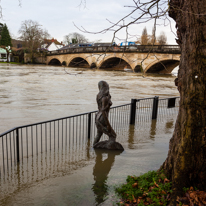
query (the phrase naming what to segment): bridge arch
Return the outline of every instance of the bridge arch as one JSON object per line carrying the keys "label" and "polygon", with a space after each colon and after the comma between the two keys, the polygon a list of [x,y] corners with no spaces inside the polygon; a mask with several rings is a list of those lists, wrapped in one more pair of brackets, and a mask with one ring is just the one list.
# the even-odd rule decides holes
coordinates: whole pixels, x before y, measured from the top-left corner
{"label": "bridge arch", "polygon": [[66,66],[67,65],[66,61],[63,61],[62,64],[64,66]]}
{"label": "bridge arch", "polygon": [[139,73],[143,71],[142,66],[140,65],[136,65],[134,69],[134,72]]}
{"label": "bridge arch", "polygon": [[61,66],[62,65],[59,59],[58,58],[54,58],[50,60],[48,64],[48,65],[52,65]]}
{"label": "bridge arch", "polygon": [[95,62],[93,62],[90,67],[92,69],[97,68],[97,66]]}
{"label": "bridge arch", "polygon": [[88,61],[81,57],[75,57],[72,59],[71,60],[68,64],[68,67],[77,67],[86,68],[90,68],[90,66],[88,62]]}
{"label": "bridge arch", "polygon": [[156,60],[149,64],[144,70],[145,73],[155,73],[170,74],[175,67],[179,65],[180,60],[178,59],[162,59],[160,60]]}
{"label": "bridge arch", "polygon": [[[156,53],[148,55],[148,53],[134,52],[124,52],[126,53],[118,52],[113,52],[103,53],[99,52],[89,53],[71,53],[63,53],[51,54],[47,56],[47,64],[62,65],[65,61],[67,66],[81,67],[90,68],[98,68],[102,69],[121,70],[132,70],[139,73],[141,68],[144,72],[159,73],[169,73],[179,64],[180,58],[180,54],[178,53],[173,54],[167,53]],[[163,64],[166,66],[166,71],[164,66],[160,66]],[[142,60],[144,60],[142,66],[141,64]],[[56,62],[52,59],[57,59]]]}
{"label": "bridge arch", "polygon": [[130,64],[129,64],[125,58],[119,57],[110,56],[110,57],[105,58],[99,63],[99,67],[97,68],[102,69],[109,69],[107,68],[117,70],[131,69],[132,71],[132,68]]}

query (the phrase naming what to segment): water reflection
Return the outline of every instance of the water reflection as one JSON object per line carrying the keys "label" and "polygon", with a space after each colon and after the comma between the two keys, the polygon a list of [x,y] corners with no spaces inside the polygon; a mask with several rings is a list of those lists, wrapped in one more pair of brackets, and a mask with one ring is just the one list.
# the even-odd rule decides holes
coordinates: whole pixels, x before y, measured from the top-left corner
{"label": "water reflection", "polygon": [[[93,173],[95,182],[92,187],[92,189],[95,195],[95,199],[96,205],[98,205],[106,200],[106,198],[108,194],[108,187],[107,183],[108,175],[113,165],[115,160],[115,156],[119,155],[123,152],[121,151],[115,150],[111,151],[109,150],[95,149],[96,158],[95,160],[95,164],[93,169]],[[108,158],[104,159],[104,158],[106,154]]]}
{"label": "water reflection", "polygon": [[175,121],[171,120],[167,122],[166,121],[165,128],[165,132],[166,134],[171,132],[169,131],[174,128],[174,122]]}
{"label": "water reflection", "polygon": [[130,149],[134,149],[134,140],[135,126],[134,125],[130,125],[129,127],[128,136],[128,148]]}
{"label": "water reflection", "polygon": [[150,138],[155,138],[156,132],[156,125],[157,121],[156,120],[152,120],[151,123],[150,136]]}

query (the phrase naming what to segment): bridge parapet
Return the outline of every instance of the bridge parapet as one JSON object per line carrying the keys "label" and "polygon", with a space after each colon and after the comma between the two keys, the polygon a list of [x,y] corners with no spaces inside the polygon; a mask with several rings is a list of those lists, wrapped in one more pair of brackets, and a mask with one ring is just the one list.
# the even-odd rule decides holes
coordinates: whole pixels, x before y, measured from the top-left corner
{"label": "bridge parapet", "polygon": [[180,54],[180,47],[177,45],[135,45],[132,45],[128,46],[98,46],[82,47],[78,47],[65,49],[54,51],[50,51],[46,54],[50,56],[51,55],[67,54],[82,53],[98,53],[105,52],[110,53],[108,52],[123,53],[152,53],[150,52],[157,53],[163,53],[176,54]]}

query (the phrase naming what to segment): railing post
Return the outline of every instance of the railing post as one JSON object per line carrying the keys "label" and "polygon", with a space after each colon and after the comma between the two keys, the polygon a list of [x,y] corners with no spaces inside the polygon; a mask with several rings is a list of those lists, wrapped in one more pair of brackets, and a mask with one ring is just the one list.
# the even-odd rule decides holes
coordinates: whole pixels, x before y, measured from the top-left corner
{"label": "railing post", "polygon": [[91,113],[89,113],[88,116],[88,139],[90,139],[91,129]]}
{"label": "railing post", "polygon": [[17,162],[21,161],[20,160],[19,153],[19,130],[17,127],[16,132],[16,148]]}
{"label": "railing post", "polygon": [[152,119],[156,119],[157,117],[158,109],[158,105],[159,97],[157,96],[155,96],[153,102],[153,106],[152,115]]}
{"label": "railing post", "polygon": [[168,98],[168,108],[172,108],[176,106],[175,105],[176,97],[172,98]]}
{"label": "railing post", "polygon": [[130,124],[133,125],[135,124],[136,110],[136,105],[137,99],[131,99],[130,115]]}

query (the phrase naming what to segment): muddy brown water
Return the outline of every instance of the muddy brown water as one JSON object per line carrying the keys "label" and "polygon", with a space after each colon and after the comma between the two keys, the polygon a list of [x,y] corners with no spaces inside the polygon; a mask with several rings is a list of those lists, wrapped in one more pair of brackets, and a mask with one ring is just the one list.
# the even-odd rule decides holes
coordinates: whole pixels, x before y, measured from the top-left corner
{"label": "muddy brown water", "polygon": [[[165,159],[167,155],[169,142],[173,132],[177,113],[177,109],[173,109],[170,113],[159,116],[157,120],[152,121],[148,118],[137,119],[135,126],[131,126],[127,123],[117,131],[117,140],[122,144],[125,149],[123,152],[94,151],[92,147],[93,136],[90,140],[84,138],[75,146],[62,150],[58,150],[41,153],[37,156],[26,158],[17,166],[12,167],[6,174],[1,174],[0,185],[0,205],[106,205],[113,205],[117,199],[114,193],[114,186],[125,182],[127,175],[139,175],[150,170],[158,169]],[[1,64],[0,67],[0,95],[1,99],[0,110],[0,133],[17,126],[96,110],[97,106],[95,100],[98,90],[97,85],[100,80],[105,80],[109,83],[113,106],[129,103],[132,98],[144,98],[157,96],[164,97],[179,96],[174,83],[174,76],[168,75],[148,75],[144,77],[140,74],[126,72],[89,70],[70,68],[65,68],[69,74],[65,73],[64,67],[38,66],[25,65],[21,66]]]}

